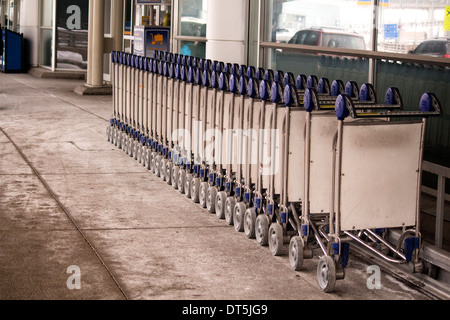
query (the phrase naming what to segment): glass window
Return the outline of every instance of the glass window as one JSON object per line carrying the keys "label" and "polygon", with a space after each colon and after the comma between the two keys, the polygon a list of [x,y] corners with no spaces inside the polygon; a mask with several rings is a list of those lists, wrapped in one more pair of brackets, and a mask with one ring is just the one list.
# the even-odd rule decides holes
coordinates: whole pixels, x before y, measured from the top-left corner
{"label": "glass window", "polygon": [[206,37],[206,25],[207,1],[203,0],[180,0],[180,10],[179,35],[185,36],[200,37]]}
{"label": "glass window", "polygon": [[[272,0],[266,2],[265,13],[265,20],[273,22],[265,25],[263,40],[271,42],[324,47],[364,50],[369,47],[372,30],[371,24],[373,12],[371,5],[362,4],[358,1],[338,0],[296,0],[292,1],[284,0]],[[263,67],[284,72],[291,72],[296,76],[300,74],[309,75],[326,78],[331,82],[339,79],[345,83],[351,80],[360,83],[367,82],[369,75],[369,60],[346,55],[330,55],[305,53],[280,49],[264,49],[264,60]]]}
{"label": "glass window", "polygon": [[378,17],[378,51],[402,53],[413,53],[418,54],[423,49],[428,53],[437,50],[432,48],[436,43],[425,44],[415,52],[411,52],[415,49],[422,43],[434,39],[442,38],[446,39],[450,36],[450,31],[445,31],[444,27],[445,11],[446,6],[450,5],[450,1],[446,0],[386,0],[380,7]]}
{"label": "glass window", "polygon": [[[332,0],[296,0],[292,1],[286,0],[270,0],[266,9],[267,21],[272,21],[272,24],[267,24],[265,32],[265,41],[281,43],[290,43],[307,45],[326,46],[331,39],[322,36],[322,32],[331,32],[343,34],[349,34],[346,38],[336,39],[329,44],[343,48],[352,47],[364,48],[369,44],[372,27],[371,23],[372,19],[372,7],[364,1]],[[364,45],[361,44],[361,38],[364,42]]]}
{"label": "glass window", "polygon": [[53,68],[53,22],[53,14],[54,4],[53,0],[41,0],[41,29],[40,31],[41,35],[40,39],[41,43],[40,58],[40,65],[48,67]]}
{"label": "glass window", "polygon": [[53,0],[40,0],[42,1],[41,10],[41,27],[52,27],[53,25]]}
{"label": "glass window", "polygon": [[57,6],[56,19],[57,23],[56,36],[56,67],[66,69],[87,69],[88,30],[89,10],[89,0],[57,0]]}
{"label": "glass window", "polygon": [[179,0],[179,7],[178,34],[179,36],[194,37],[200,38],[191,41],[185,40],[180,40],[178,43],[179,53],[201,58],[205,58],[206,48],[206,39],[201,39],[206,37],[207,27],[206,18],[207,12],[207,0]]}

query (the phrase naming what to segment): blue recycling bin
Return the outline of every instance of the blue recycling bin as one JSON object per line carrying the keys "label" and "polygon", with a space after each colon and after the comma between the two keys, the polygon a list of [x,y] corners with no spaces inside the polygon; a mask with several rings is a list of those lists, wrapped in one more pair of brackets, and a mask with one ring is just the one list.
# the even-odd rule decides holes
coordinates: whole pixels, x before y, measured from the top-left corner
{"label": "blue recycling bin", "polygon": [[1,61],[0,68],[1,72],[6,73],[11,73],[13,72],[18,73],[22,72],[23,68],[23,35],[4,28],[1,31],[1,36],[3,51],[1,57]]}

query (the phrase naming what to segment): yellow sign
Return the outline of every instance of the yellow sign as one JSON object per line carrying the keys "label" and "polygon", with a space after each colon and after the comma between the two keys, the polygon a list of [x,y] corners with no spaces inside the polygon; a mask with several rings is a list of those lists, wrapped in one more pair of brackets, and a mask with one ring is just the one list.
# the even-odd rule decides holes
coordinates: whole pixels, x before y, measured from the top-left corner
{"label": "yellow sign", "polygon": [[450,31],[450,6],[446,6],[445,9],[445,13],[443,26],[443,30],[446,31]]}

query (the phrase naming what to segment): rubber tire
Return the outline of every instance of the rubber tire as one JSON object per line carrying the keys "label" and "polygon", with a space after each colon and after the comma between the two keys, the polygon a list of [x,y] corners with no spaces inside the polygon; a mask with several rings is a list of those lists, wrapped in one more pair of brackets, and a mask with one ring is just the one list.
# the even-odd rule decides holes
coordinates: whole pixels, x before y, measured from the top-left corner
{"label": "rubber tire", "polygon": [[190,194],[191,192],[191,198],[194,203],[199,203],[199,195],[200,183],[200,179],[196,177],[197,178],[193,178],[191,184],[191,189]]}
{"label": "rubber tire", "polygon": [[206,200],[206,207],[209,213],[215,213],[215,201],[217,194],[217,189],[214,187],[209,187],[207,191]]}
{"label": "rubber tire", "polygon": [[185,187],[184,188],[184,192],[187,198],[191,198],[191,191],[192,177],[193,179],[192,174],[188,173],[187,173],[185,177],[185,181],[184,183]]}
{"label": "rubber tire", "polygon": [[226,192],[222,191],[221,191],[219,192],[218,192],[215,198],[215,212],[218,219],[224,219],[225,217],[225,209],[227,196]]}
{"label": "rubber tire", "polygon": [[184,169],[180,169],[179,171],[178,180],[178,190],[182,195],[185,191],[185,188],[186,172]]}
{"label": "rubber tire", "polygon": [[249,208],[245,211],[244,218],[244,232],[246,236],[250,239],[254,239],[255,237],[255,232],[256,216],[256,212],[254,208]]}
{"label": "rubber tire", "polygon": [[199,203],[202,208],[206,208],[207,204],[207,193],[209,186],[210,185],[206,182],[202,182],[200,185],[199,194]]}
{"label": "rubber tire", "polygon": [[167,184],[171,185],[172,183],[172,169],[173,165],[172,161],[168,160],[166,162],[166,166],[164,171],[165,173],[165,179],[167,183]]}
{"label": "rubber tire", "polygon": [[319,287],[326,293],[333,292],[336,284],[336,268],[335,263],[333,258],[329,256],[322,256],[319,261],[317,269],[317,276]]}
{"label": "rubber tire", "polygon": [[278,223],[273,223],[270,225],[269,232],[269,248],[271,252],[274,256],[278,256],[282,254],[284,240],[283,237],[283,227]]}
{"label": "rubber tire", "polygon": [[255,226],[255,235],[257,243],[261,246],[267,246],[268,244],[268,237],[269,221],[268,217],[264,214],[261,214],[257,216]]}
{"label": "rubber tire", "polygon": [[234,227],[237,232],[243,232],[244,230],[245,213],[247,208],[244,202],[237,202],[235,206],[233,212],[233,219]]}
{"label": "rubber tire", "polygon": [[226,199],[224,213],[224,218],[227,224],[231,226],[234,224],[234,214],[235,202],[235,198],[233,197],[229,197]]}
{"label": "rubber tire", "polygon": [[156,153],[153,151],[152,150],[150,157],[150,171],[153,173],[155,173],[155,169]]}
{"label": "rubber tire", "polygon": [[178,180],[179,172],[180,168],[179,167],[174,165],[172,169],[172,186],[174,189],[178,189]]}
{"label": "rubber tire", "polygon": [[164,182],[166,179],[165,171],[166,167],[166,163],[168,160],[164,158],[161,158],[160,163],[159,169],[160,173],[160,177]]}
{"label": "rubber tire", "polygon": [[302,269],[304,257],[303,254],[303,247],[304,249],[303,239],[299,236],[295,236],[291,238],[289,246],[289,259],[291,267],[296,271],[300,271]]}

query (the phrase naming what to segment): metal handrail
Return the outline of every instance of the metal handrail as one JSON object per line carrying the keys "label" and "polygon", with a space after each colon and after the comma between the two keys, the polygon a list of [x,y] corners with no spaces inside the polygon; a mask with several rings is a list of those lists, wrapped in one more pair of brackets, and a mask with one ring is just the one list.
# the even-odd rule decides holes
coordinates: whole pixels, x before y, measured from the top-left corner
{"label": "metal handrail", "polygon": [[435,246],[441,248],[443,244],[443,235],[444,217],[445,191],[445,180],[450,178],[450,168],[438,165],[427,161],[423,161],[422,171],[427,172],[437,175],[438,179],[436,195],[436,213],[435,236]]}
{"label": "metal handrail", "polygon": [[185,36],[178,35],[174,36],[174,40],[182,41],[186,41],[203,42],[207,42],[207,38],[205,37],[186,36]]}
{"label": "metal handrail", "polygon": [[350,56],[362,58],[382,60],[388,60],[406,62],[411,63],[432,65],[450,67],[450,58],[443,58],[423,56],[408,54],[395,53],[378,51],[361,50],[315,46],[291,44],[268,42],[261,42],[260,46],[264,48],[276,49],[280,49],[288,51],[310,53],[316,53],[333,55]]}

